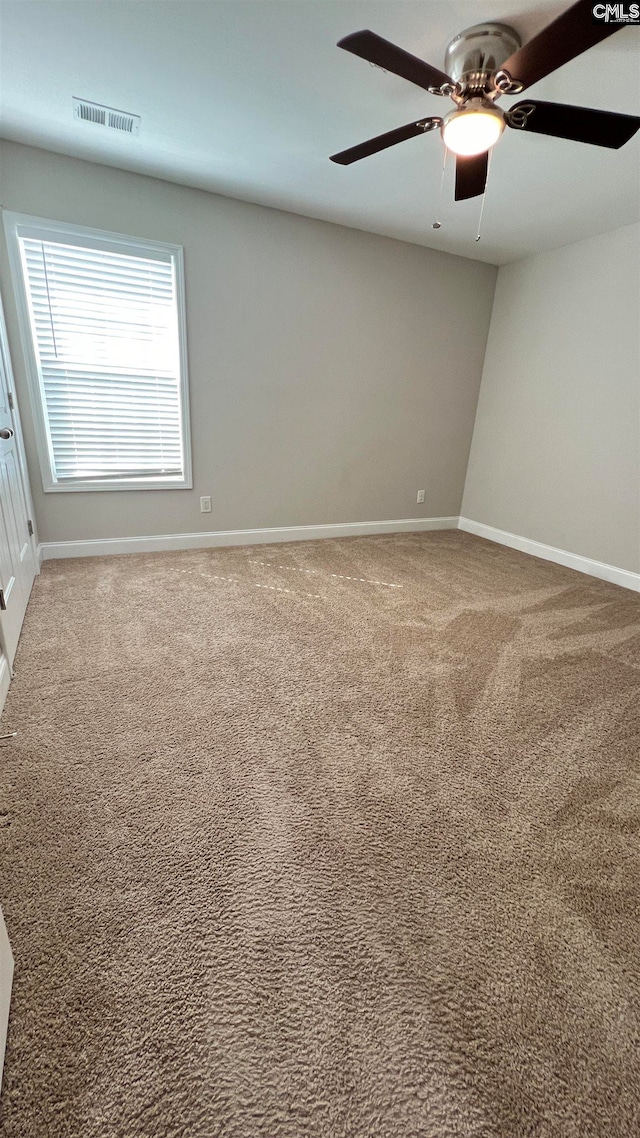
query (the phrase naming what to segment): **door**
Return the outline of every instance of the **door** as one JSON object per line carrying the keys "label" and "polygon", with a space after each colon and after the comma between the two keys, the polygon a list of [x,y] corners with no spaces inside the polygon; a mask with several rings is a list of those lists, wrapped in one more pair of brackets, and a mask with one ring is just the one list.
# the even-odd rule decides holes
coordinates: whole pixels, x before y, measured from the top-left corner
{"label": "door", "polygon": [[32,537],[27,494],[19,448],[21,437],[13,390],[12,375],[3,315],[0,305],[0,629],[2,646],[10,665],[12,665],[27,604],[37,569],[37,560]]}

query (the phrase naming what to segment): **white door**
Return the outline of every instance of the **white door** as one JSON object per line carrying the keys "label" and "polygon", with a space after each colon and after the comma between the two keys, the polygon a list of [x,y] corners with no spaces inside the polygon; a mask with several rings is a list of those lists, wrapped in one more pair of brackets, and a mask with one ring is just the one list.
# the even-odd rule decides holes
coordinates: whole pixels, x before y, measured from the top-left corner
{"label": "white door", "polygon": [[27,604],[37,569],[37,560],[34,547],[26,486],[23,477],[23,469],[19,447],[21,439],[12,381],[12,375],[3,316],[0,305],[0,628],[2,647],[12,665]]}
{"label": "white door", "polygon": [[[30,592],[38,566],[34,543],[30,531],[30,496],[22,454],[22,440],[18,413],[13,394],[13,379],[2,306],[0,301],[0,625],[0,676],[6,677],[5,659],[12,664]],[[2,1073],[13,973],[13,957],[0,908],[0,1086],[2,1081]],[[0,687],[0,710],[6,687],[3,683]]]}

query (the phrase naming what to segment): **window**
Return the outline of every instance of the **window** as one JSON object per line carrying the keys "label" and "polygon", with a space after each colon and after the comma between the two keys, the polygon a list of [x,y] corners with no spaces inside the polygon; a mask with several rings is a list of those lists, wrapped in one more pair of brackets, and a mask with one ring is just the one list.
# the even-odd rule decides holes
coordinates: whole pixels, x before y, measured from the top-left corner
{"label": "window", "polygon": [[5,218],[36,423],[44,488],[48,491],[190,488],[191,484],[181,248],[9,213]]}

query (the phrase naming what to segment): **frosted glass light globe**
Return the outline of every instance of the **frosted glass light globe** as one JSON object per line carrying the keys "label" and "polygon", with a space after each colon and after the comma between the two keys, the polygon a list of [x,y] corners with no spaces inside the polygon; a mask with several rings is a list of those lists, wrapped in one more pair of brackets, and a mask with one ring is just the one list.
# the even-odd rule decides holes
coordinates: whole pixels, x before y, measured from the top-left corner
{"label": "frosted glass light globe", "polygon": [[486,151],[497,142],[504,128],[504,118],[498,109],[482,105],[477,106],[469,105],[450,112],[445,118],[441,127],[442,138],[447,148],[457,155],[466,156],[476,155]]}

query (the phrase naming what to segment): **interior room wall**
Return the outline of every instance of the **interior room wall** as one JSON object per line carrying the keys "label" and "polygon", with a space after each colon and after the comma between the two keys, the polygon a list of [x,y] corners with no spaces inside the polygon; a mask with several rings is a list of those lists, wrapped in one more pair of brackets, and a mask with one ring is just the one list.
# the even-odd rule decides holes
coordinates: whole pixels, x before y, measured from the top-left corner
{"label": "interior room wall", "polygon": [[498,278],[462,508],[465,518],[633,572],[640,570],[640,226],[632,225],[501,267]]}
{"label": "interior room wall", "polygon": [[[42,542],[454,515],[459,514],[496,276],[494,266],[4,141],[0,146],[0,200],[4,209],[184,245],[194,490],[43,493],[31,419],[24,365],[4,238],[0,255],[0,278],[24,430],[39,535]],[[199,495],[212,495],[212,514],[200,514]],[[416,490],[425,488],[425,505],[416,505]]]}

